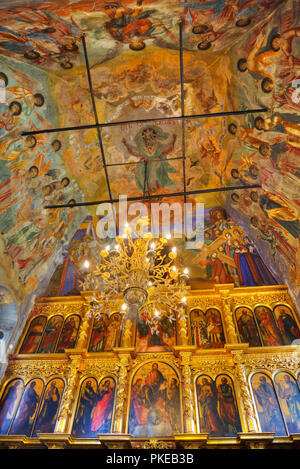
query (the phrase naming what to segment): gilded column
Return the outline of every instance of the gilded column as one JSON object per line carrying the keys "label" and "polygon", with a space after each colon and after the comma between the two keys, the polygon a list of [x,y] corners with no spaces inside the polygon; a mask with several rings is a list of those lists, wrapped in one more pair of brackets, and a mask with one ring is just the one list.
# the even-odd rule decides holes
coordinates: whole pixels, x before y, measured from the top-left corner
{"label": "gilded column", "polygon": [[234,325],[233,317],[232,298],[229,296],[227,291],[223,291],[221,292],[222,296],[223,314],[223,315],[225,323],[225,326],[227,334],[227,343],[238,343],[238,338],[236,332],[235,323]]}
{"label": "gilded column", "polygon": [[238,386],[240,397],[239,401],[242,408],[243,414],[245,417],[245,421],[247,425],[247,432],[259,432],[259,428],[254,405],[248,385],[244,363],[245,362],[244,353],[239,350],[236,351],[231,351],[233,358],[235,366],[236,379]]}
{"label": "gilded column", "polygon": [[93,316],[91,311],[92,309],[92,297],[90,293],[88,292],[81,292],[81,294],[84,298],[85,302],[83,306],[83,311],[81,326],[79,331],[79,335],[77,344],[76,348],[79,349],[87,349],[88,347],[88,335],[92,317]]}
{"label": "gilded column", "polygon": [[55,433],[71,433],[71,417],[76,403],[75,400],[76,392],[78,388],[78,383],[80,378],[81,364],[82,359],[81,355],[74,355],[70,357],[71,361],[69,373],[66,387],[64,392],[59,414],[56,424],[55,429]]}
{"label": "gilded column", "polygon": [[191,352],[181,352],[181,361],[183,381],[183,406],[184,428],[184,433],[195,433],[195,426],[194,403],[192,388],[193,384],[192,383],[191,360]]}
{"label": "gilded column", "polygon": [[118,375],[118,384],[115,403],[114,424],[113,429],[113,433],[124,433],[125,408],[126,396],[128,391],[127,384],[128,369],[130,362],[130,355],[126,353],[127,354],[120,354],[119,357],[120,365]]}

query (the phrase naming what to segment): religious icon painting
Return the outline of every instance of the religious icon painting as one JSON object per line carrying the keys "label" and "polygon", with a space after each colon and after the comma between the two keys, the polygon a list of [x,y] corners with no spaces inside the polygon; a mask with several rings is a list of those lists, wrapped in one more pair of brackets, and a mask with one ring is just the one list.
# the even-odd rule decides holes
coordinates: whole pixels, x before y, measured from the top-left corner
{"label": "religious icon painting", "polygon": [[145,364],[137,370],[132,379],[131,385],[130,404],[128,427],[128,432],[134,437],[153,437],[170,436],[177,432],[181,432],[182,425],[181,420],[181,407],[180,388],[178,375],[172,367],[162,362],[151,362]]}
{"label": "religious icon painting", "polygon": [[195,309],[191,311],[190,318],[192,337],[192,343],[199,348],[223,348],[225,343],[222,320],[220,312],[214,308],[209,308],[205,313],[199,309]]}
{"label": "religious icon painting", "polygon": [[45,316],[38,316],[32,320],[27,333],[19,351],[20,354],[27,354],[36,352],[40,343],[47,319]]}
{"label": "religious icon painting", "polygon": [[217,390],[218,410],[219,416],[221,420],[223,426],[224,432],[224,436],[231,436],[236,434],[242,431],[238,408],[234,390],[234,386],[232,380],[228,375],[222,374],[217,377],[215,381]]}
{"label": "religious icon painting", "polygon": [[57,344],[56,353],[63,353],[65,349],[74,348],[76,343],[79,328],[81,320],[80,316],[76,315],[70,315],[65,321]]}
{"label": "religious icon painting", "polygon": [[24,384],[21,379],[17,379],[8,383],[5,389],[0,402],[0,434],[3,435],[7,434],[12,421],[20,401],[24,388]]}
{"label": "religious icon painting", "polygon": [[204,312],[199,309],[193,309],[190,314],[190,319],[192,339],[192,344],[197,346],[199,348],[209,348],[210,346],[208,339],[207,330],[207,326]]}
{"label": "religious icon painting", "polygon": [[115,380],[111,377],[105,377],[98,384],[95,378],[88,378],[82,383],[73,425],[72,436],[80,438],[95,437],[99,434],[105,434],[111,432],[114,405],[115,391]]}
{"label": "religious icon painting", "polygon": [[200,432],[205,433],[216,436],[222,436],[224,431],[222,422],[219,415],[217,405],[217,390],[215,384],[213,380],[210,376],[206,375],[202,375],[197,378],[196,384],[199,419]]}
{"label": "religious icon painting", "polygon": [[38,349],[38,353],[49,353],[54,352],[58,337],[62,327],[63,323],[63,316],[56,315],[49,319],[47,324],[43,335],[42,340]]}
{"label": "religious icon painting", "polygon": [[245,307],[238,307],[235,312],[236,321],[239,333],[240,339],[242,343],[248,343],[250,347],[256,347],[262,345],[261,340],[259,336],[257,325],[254,318],[253,312],[249,308]]}
{"label": "religious icon painting", "polygon": [[282,335],[285,344],[291,344],[295,340],[300,339],[300,331],[292,311],[290,308],[284,305],[277,305],[274,309],[274,313]]}
{"label": "religious icon painting", "polygon": [[268,376],[263,373],[257,373],[252,376],[251,385],[253,392],[258,416],[261,429],[262,432],[274,432],[276,436],[286,436],[287,434],[283,418],[278,400],[274,388],[272,381]]}
{"label": "religious icon painting", "polygon": [[122,318],[119,313],[113,313],[110,317],[106,314],[102,314],[95,317],[91,336],[89,346],[89,352],[113,351],[113,347],[118,347],[120,340],[120,331]]}
{"label": "religious icon painting", "polygon": [[94,434],[103,433],[110,433],[113,414],[113,410],[115,389],[115,382],[113,378],[107,377],[101,380],[98,387],[98,399],[96,405],[93,409],[92,413],[91,430]]}
{"label": "religious icon painting", "polygon": [[216,308],[211,308],[206,311],[206,316],[205,314],[207,325],[207,329],[208,339],[211,345],[211,348],[220,348],[224,347],[225,341],[221,316],[220,312]]}
{"label": "religious icon painting", "polygon": [[110,316],[108,323],[105,340],[104,347],[104,351],[112,351],[115,346],[116,348],[119,344],[120,338],[120,333],[122,318],[120,314],[119,313],[115,313]]}
{"label": "religious icon painting", "polygon": [[176,321],[171,319],[165,314],[161,313],[161,315],[157,317],[148,317],[142,313],[141,316],[141,320],[137,323],[136,332],[136,352],[162,352],[171,350],[174,345],[176,345]]}
{"label": "religious icon painting", "polygon": [[92,331],[88,350],[90,352],[99,352],[104,351],[104,346],[107,333],[107,329],[109,320],[107,314],[99,314],[101,315],[97,315],[94,319]]}
{"label": "religious icon painting", "polygon": [[44,382],[40,379],[33,379],[27,384],[18,407],[18,409],[11,427],[9,433],[10,434],[31,436],[32,431],[33,427],[37,414],[43,391],[44,387]]}
{"label": "religious icon painting", "polygon": [[64,382],[61,378],[57,378],[50,381],[47,385],[43,398],[38,417],[35,424],[34,432],[33,436],[35,436],[39,433],[50,433],[54,432],[56,422],[63,393],[64,387]]}
{"label": "religious icon painting", "polygon": [[78,400],[77,407],[72,430],[72,435],[76,437],[91,437],[92,435],[91,429],[92,417],[92,410],[96,405],[98,393],[98,385],[96,379],[92,378],[88,378],[82,383]]}
{"label": "religious icon painting", "polygon": [[196,385],[198,409],[200,432],[208,433],[213,436],[219,436],[228,437],[233,436],[242,431],[240,419],[237,405],[235,395],[233,383],[230,377],[222,374],[217,377],[215,382],[209,375],[202,375],[197,378]]}
{"label": "religious icon painting", "polygon": [[300,433],[300,392],[295,378],[290,374],[286,372],[280,372],[276,374],[274,381],[277,393],[280,402],[284,417],[289,433]]}
{"label": "religious icon painting", "polygon": [[276,346],[283,345],[283,340],[280,333],[279,329],[276,323],[274,318],[273,313],[270,309],[264,306],[259,306],[254,309],[255,316],[259,326],[260,333],[264,346]]}

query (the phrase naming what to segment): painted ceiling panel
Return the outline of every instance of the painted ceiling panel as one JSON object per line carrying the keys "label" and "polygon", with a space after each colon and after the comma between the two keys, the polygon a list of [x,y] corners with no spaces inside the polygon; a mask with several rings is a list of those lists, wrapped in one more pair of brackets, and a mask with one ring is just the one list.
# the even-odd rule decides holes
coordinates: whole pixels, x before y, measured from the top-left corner
{"label": "painted ceiling panel", "polygon": [[300,277],[299,220],[300,203],[299,170],[299,82],[300,11],[298,2],[291,0],[211,0],[188,2],[148,0],[124,0],[120,2],[101,0],[60,1],[4,1],[0,4],[0,184],[1,278],[6,278],[19,303],[29,294],[38,294],[39,280],[53,272],[64,247],[66,252],[70,241],[85,218],[96,214],[97,205],[45,209],[49,205],[117,200],[120,194],[133,198],[151,196],[153,202],[199,202],[205,204],[208,249],[201,247],[198,253],[179,246],[180,257],[191,269],[193,278],[211,285],[215,282],[209,267],[214,251],[223,263],[229,265],[222,251],[226,243],[221,234],[214,231],[214,217],[210,210],[226,207],[226,217],[242,230],[241,240],[248,235],[277,280],[288,284],[295,299],[299,298]]}

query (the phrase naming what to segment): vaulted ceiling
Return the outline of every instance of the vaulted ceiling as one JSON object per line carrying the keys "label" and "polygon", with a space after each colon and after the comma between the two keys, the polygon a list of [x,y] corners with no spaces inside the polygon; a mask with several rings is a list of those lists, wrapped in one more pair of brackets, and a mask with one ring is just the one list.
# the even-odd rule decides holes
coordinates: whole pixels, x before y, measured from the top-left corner
{"label": "vaulted ceiling", "polygon": [[[34,296],[43,293],[64,250],[86,217],[95,217],[98,202],[113,202],[117,211],[119,194],[135,200],[204,203],[207,222],[215,228],[212,209],[221,207],[254,243],[264,261],[281,282],[289,285],[292,296],[297,302],[300,282],[299,219],[300,199],[299,180],[300,30],[299,23],[300,11],[298,2],[291,0],[201,0],[190,2],[146,0],[111,2],[104,0],[60,1],[22,1],[2,0],[0,7],[0,226],[1,235],[0,283],[12,291],[18,303],[28,305]],[[181,249],[181,259],[186,264],[193,264],[194,253]],[[200,279],[206,257],[204,256],[194,273]]]}

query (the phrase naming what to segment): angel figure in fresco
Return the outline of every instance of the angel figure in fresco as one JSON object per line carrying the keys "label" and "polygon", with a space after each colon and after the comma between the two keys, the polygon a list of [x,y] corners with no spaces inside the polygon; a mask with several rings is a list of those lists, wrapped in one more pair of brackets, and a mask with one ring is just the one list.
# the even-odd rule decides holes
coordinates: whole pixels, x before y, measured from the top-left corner
{"label": "angel figure in fresco", "polygon": [[180,432],[180,417],[179,413],[180,405],[180,397],[179,384],[177,378],[171,378],[167,388],[166,405],[166,412],[173,432]]}
{"label": "angel figure in fresco", "polygon": [[165,188],[173,184],[173,182],[169,177],[169,173],[178,173],[167,161],[166,156],[174,150],[176,136],[174,133],[171,143],[165,146],[161,142],[168,139],[168,134],[164,133],[158,126],[145,126],[137,134],[135,138],[136,147],[131,146],[123,137],[122,142],[130,154],[140,159],[136,165],[135,170],[135,179],[137,187],[143,192],[150,192],[159,190],[157,189]]}
{"label": "angel figure in fresco", "polygon": [[251,312],[244,308],[240,310],[237,314],[237,323],[239,332],[242,342],[249,343],[249,346],[261,346],[261,342],[258,333],[256,325],[253,316]]}
{"label": "angel figure in fresco", "polygon": [[131,48],[134,50],[139,50],[144,48],[145,46],[142,40],[143,37],[148,36],[154,31],[155,27],[149,17],[149,16],[157,10],[143,10],[143,0],[137,0],[136,4],[133,8],[122,6],[122,4],[118,2],[109,2],[104,7],[104,12],[109,16],[110,20],[105,23],[105,28],[113,38],[122,43],[129,43]]}
{"label": "angel figure in fresco", "polygon": [[24,386],[21,380],[18,380],[9,385],[7,393],[3,395],[0,404],[0,434],[2,435],[7,433],[11,422],[20,401]]}
{"label": "angel figure in fresco", "polygon": [[219,258],[221,256],[230,263],[230,259],[226,257],[220,253],[214,250],[209,257],[205,260],[201,260],[197,261],[196,259],[193,260],[201,265],[206,265],[204,266],[211,265],[211,272],[210,279],[217,283],[233,283],[233,280],[226,270],[223,261]]}
{"label": "angel figure in fresco", "polygon": [[131,401],[130,399],[131,404],[129,420],[130,422],[130,426],[134,427],[139,426],[145,426],[147,423],[147,418],[149,410],[149,404],[146,405],[146,396],[145,387],[143,384],[143,379],[138,377],[133,384],[131,390]]}
{"label": "angel figure in fresco", "polygon": [[70,317],[65,323],[60,337],[58,346],[57,351],[57,353],[62,353],[67,348],[71,348],[73,347],[76,340],[78,328],[78,326],[74,317]]}

